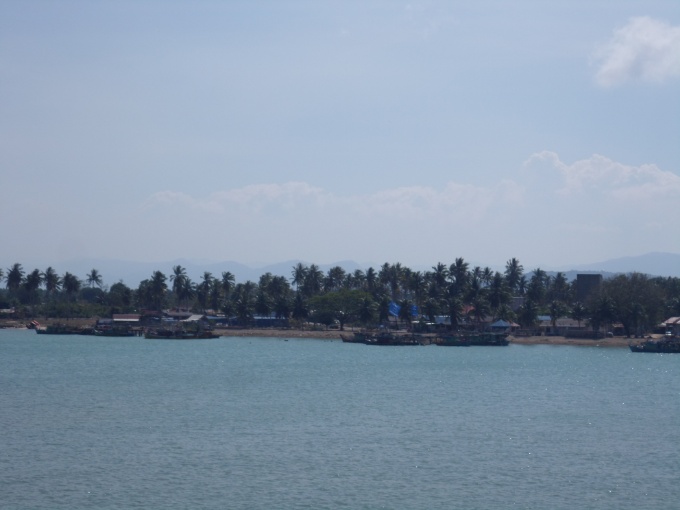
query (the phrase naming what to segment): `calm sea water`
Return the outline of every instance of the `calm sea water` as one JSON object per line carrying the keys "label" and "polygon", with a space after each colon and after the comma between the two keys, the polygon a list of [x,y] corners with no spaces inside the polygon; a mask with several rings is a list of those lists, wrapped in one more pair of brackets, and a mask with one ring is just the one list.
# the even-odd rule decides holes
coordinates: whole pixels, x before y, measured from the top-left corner
{"label": "calm sea water", "polygon": [[381,347],[344,344],[338,341],[222,338],[202,341],[162,341],[38,335],[30,331],[0,330],[0,506],[4,509],[219,509],[341,509],[479,509],[502,508],[543,509],[678,509],[680,498],[680,355],[634,354],[625,349],[511,345],[505,348]]}

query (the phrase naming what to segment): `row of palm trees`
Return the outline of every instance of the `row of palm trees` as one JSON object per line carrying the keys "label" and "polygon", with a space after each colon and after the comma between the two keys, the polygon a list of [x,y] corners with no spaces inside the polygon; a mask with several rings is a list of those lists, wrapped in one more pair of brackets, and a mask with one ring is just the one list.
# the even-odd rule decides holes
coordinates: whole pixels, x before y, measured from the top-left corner
{"label": "row of palm trees", "polygon": [[[63,276],[59,276],[53,268],[49,267],[42,273],[38,268],[26,274],[21,264],[15,263],[8,269],[6,276],[0,268],[0,281],[4,277],[10,297],[22,297],[31,303],[35,303],[39,289],[43,287],[48,297],[52,296],[61,290],[68,296],[74,297],[81,288],[81,280],[67,271]],[[93,269],[87,276],[88,284],[102,286],[102,278],[97,270]]]}
{"label": "row of palm trees", "polygon": [[[503,318],[531,328],[539,314],[549,315],[553,320],[568,315],[579,321],[588,320],[594,324],[607,323],[625,316],[633,329],[649,323],[674,307],[665,303],[680,302],[680,286],[677,279],[655,280],[642,275],[626,276],[605,283],[601,292],[588,303],[575,303],[575,287],[562,272],[550,275],[538,268],[527,274],[517,259],[508,259],[503,272],[469,265],[462,257],[449,264],[438,263],[426,271],[415,271],[398,263],[386,263],[378,268],[350,271],[336,265],[325,272],[316,265],[299,263],[292,267],[288,278],[267,273],[256,282],[236,283],[235,275],[225,270],[219,277],[205,271],[199,282],[193,282],[181,265],[174,266],[168,278],[162,271],[155,271],[134,290],[119,282],[107,290],[102,288],[102,277],[95,268],[90,271],[83,282],[68,272],[61,277],[50,267],[43,272],[36,270],[26,274],[20,264],[14,264],[4,276],[0,269],[0,280],[4,277],[9,298],[34,307],[42,300],[48,302],[58,298],[73,302],[79,295],[102,308],[108,306],[111,310],[128,311],[143,309],[159,310],[174,307],[199,311],[211,310],[237,317],[246,324],[256,315],[271,315],[292,319],[369,323],[388,320],[390,303],[397,303],[401,319],[408,323],[414,306],[422,317],[431,320],[440,315],[449,316],[453,327],[463,322],[480,324],[483,320]],[[647,289],[644,303],[622,290],[632,285]],[[630,295],[629,303],[622,303],[619,296]]]}

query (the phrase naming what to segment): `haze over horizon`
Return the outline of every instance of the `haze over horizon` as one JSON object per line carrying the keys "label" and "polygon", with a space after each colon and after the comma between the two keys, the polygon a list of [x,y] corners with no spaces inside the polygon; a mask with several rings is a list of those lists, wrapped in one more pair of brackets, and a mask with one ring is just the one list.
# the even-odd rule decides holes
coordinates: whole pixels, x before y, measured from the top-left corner
{"label": "haze over horizon", "polygon": [[652,252],[680,253],[677,225],[680,221],[680,2],[669,0],[606,2],[388,2],[148,2],[4,1],[0,9],[0,268],[18,262],[33,268],[86,258],[153,262],[181,259],[236,261],[255,267],[293,259],[323,264],[352,259],[360,263],[400,262],[408,266],[430,265],[459,257],[496,268],[515,256],[527,268],[573,266]]}

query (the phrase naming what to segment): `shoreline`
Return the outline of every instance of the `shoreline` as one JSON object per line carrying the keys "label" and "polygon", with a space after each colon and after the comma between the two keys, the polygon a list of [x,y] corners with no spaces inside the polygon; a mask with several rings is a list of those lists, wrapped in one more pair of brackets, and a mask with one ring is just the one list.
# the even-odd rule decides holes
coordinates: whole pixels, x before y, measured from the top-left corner
{"label": "shoreline", "polygon": [[[344,331],[336,330],[306,330],[263,328],[243,329],[230,328],[215,330],[224,337],[253,337],[276,338],[302,338],[336,340],[341,340],[341,334],[350,334],[359,330],[348,329]],[[614,337],[599,339],[590,339],[568,338],[561,336],[545,336],[515,337],[511,335],[507,337],[511,344],[524,345],[561,345],[628,348],[630,344],[636,343],[643,340],[623,337]]]}
{"label": "shoreline", "polygon": [[[250,328],[246,329],[229,327],[230,328],[216,328],[215,332],[224,337],[245,337],[250,338],[255,337],[292,339],[301,338],[328,340],[341,340],[341,334],[351,334],[362,329],[349,327],[343,331],[337,330],[308,330],[277,328]],[[597,339],[567,338],[563,336],[542,336],[516,337],[509,334],[508,339],[511,344],[524,345],[560,345],[627,348],[632,344],[639,343],[644,339],[621,337],[612,337]],[[76,319],[60,320],[49,319],[41,321],[45,325],[57,322],[64,322],[76,326],[90,327],[94,319]],[[0,328],[15,329],[27,329],[25,324],[20,321],[10,320],[8,321],[0,321]]]}

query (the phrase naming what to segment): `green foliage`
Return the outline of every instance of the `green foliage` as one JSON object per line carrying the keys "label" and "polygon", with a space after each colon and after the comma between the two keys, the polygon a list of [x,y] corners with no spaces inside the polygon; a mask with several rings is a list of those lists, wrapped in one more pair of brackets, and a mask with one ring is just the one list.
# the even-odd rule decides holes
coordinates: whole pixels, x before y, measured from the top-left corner
{"label": "green foliage", "polygon": [[604,319],[621,322],[626,336],[641,335],[647,332],[664,319],[664,305],[667,300],[662,288],[657,281],[651,279],[647,276],[640,273],[618,275],[603,282],[602,295],[608,306]]}
{"label": "green foliage", "polygon": [[358,290],[341,289],[337,291],[329,292],[325,294],[316,296],[309,301],[309,307],[311,311],[310,318],[313,322],[318,322],[327,325],[331,325],[335,320],[339,321],[341,329],[344,329],[345,323],[355,320],[361,316],[365,319],[367,318],[366,313],[367,300],[372,300],[368,293]]}
{"label": "green foliage", "polygon": [[[83,282],[68,271],[61,276],[50,266],[42,273],[37,268],[27,273],[19,262],[0,272],[6,288],[0,290],[0,308],[21,307],[22,313],[55,317],[91,316],[178,307],[196,311],[219,310],[245,325],[252,324],[253,316],[275,314],[277,318],[288,318],[301,323],[310,320],[325,324],[339,323],[368,326],[388,322],[390,301],[395,301],[409,308],[414,303],[423,316],[432,322],[437,315],[448,315],[454,328],[465,321],[481,326],[483,321],[499,319],[516,320],[526,327],[535,327],[538,314],[550,314],[552,321],[567,314],[579,322],[586,321],[595,331],[620,323],[628,335],[642,335],[667,317],[680,315],[680,278],[653,278],[637,273],[616,276],[604,281],[599,292],[586,304],[573,303],[574,288],[561,272],[550,277],[539,268],[526,276],[518,259],[508,260],[504,274],[487,268],[471,267],[463,258],[457,258],[449,265],[439,262],[428,271],[414,271],[398,263],[385,263],[377,270],[373,268],[346,273],[340,266],[332,267],[324,274],[317,265],[296,264],[288,277],[266,273],[257,282],[235,283],[237,276],[224,271],[218,279],[206,271],[198,284],[193,284],[182,266],[173,266],[169,279],[160,271],[155,271],[134,290],[119,281],[108,289],[102,286],[100,271],[92,269]],[[511,307],[513,297],[524,297],[525,305],[514,312]],[[399,320],[410,323],[411,318],[404,315]]]}
{"label": "green foliage", "polygon": [[517,318],[520,324],[524,328],[531,328],[535,327],[538,323],[538,309],[535,303],[530,300],[528,300],[520,307]]}

